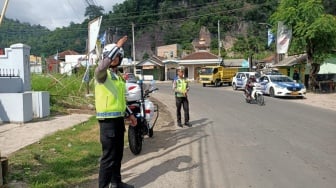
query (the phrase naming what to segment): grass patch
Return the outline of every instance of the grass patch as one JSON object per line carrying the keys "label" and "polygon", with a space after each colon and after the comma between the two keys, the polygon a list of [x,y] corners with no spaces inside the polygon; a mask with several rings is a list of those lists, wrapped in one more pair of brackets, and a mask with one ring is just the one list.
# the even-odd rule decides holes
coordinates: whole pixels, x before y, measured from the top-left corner
{"label": "grass patch", "polygon": [[[7,179],[8,187],[11,187],[11,183],[18,182],[26,187],[38,188],[53,187],[75,187],[91,180],[93,176],[97,174],[99,169],[99,158],[101,154],[101,145],[99,139],[99,125],[94,115],[87,122],[76,125],[68,129],[57,132],[40,140],[39,142],[32,144],[12,154],[8,157],[9,163],[9,171]],[[50,95],[51,116],[67,113],[67,108],[82,109],[88,109],[90,105],[94,105],[94,97],[85,97],[87,90],[86,85],[82,81],[83,74],[77,74],[69,76],[58,74],[33,74],[31,77],[32,91],[48,91]],[[90,81],[89,88],[90,93],[94,91],[94,84]],[[128,142],[126,134],[125,136],[125,147]]]}
{"label": "grass patch", "polygon": [[[98,172],[99,162],[99,158],[101,154],[101,146],[99,140],[99,127],[94,116],[86,122],[76,125],[71,128],[61,131],[55,133],[42,139],[38,142],[24,148],[12,154],[9,158],[9,172],[7,182],[22,182],[29,187],[71,187],[82,182],[87,180],[90,176]],[[69,76],[65,74],[32,74],[31,79],[32,91],[48,91],[50,95],[50,104],[51,116],[59,114],[66,114],[68,108],[82,109],[94,104],[94,98],[85,97],[87,90],[86,84],[81,82],[85,69],[79,69],[79,73]],[[94,84],[91,82],[89,86],[89,91],[94,92]]]}
{"label": "grass patch", "polygon": [[99,127],[96,119],[93,117],[86,122],[63,131],[60,131],[18,151],[11,155],[9,161],[9,173],[8,182],[18,181],[27,183],[29,187],[69,187],[89,180],[89,177],[98,172],[99,164],[99,158],[101,154],[101,146],[99,140]]}
{"label": "grass patch", "polygon": [[82,78],[84,73],[79,73],[86,70],[82,68],[83,70],[76,74],[69,76],[65,74],[31,74],[31,86],[33,91],[48,91],[50,95],[50,107],[51,115],[64,114],[68,113],[67,109],[71,108],[76,109],[88,109],[94,105],[94,97],[85,97],[88,91],[93,94],[94,90],[94,84],[92,79],[87,88],[87,84],[82,82]]}

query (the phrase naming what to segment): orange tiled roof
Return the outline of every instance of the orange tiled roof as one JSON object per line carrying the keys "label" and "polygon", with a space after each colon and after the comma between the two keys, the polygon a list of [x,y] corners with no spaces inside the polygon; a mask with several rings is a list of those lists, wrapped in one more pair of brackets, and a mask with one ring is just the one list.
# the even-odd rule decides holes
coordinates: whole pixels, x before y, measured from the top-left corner
{"label": "orange tiled roof", "polygon": [[[68,55],[79,55],[79,53],[75,51],[71,50],[65,50],[67,51],[59,52],[58,55],[58,59],[61,60],[65,60],[65,56]],[[49,58],[53,58],[58,54],[53,54],[55,55],[49,56]]]}
{"label": "orange tiled roof", "polygon": [[218,59],[218,56],[215,55],[211,53],[207,52],[197,52],[193,53],[189,55],[182,58],[181,60],[193,60],[208,59]]}
{"label": "orange tiled roof", "polygon": [[272,62],[275,60],[275,54],[272,55],[267,57],[261,60],[262,61],[267,63]]}

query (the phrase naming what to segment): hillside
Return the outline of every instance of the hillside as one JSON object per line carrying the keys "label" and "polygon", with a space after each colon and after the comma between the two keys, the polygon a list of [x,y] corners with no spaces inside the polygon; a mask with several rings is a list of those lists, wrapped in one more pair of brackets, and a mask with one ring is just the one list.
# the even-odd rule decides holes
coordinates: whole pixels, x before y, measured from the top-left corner
{"label": "hillside", "polygon": [[[267,38],[265,25],[257,24],[268,22],[268,18],[275,10],[279,0],[170,0],[125,0],[122,4],[118,4],[113,7],[113,12],[104,15],[102,12],[94,12],[88,16],[92,18],[103,15],[103,19],[100,32],[101,34],[107,29],[113,30],[115,35],[115,39],[123,35],[132,36],[132,23],[134,23],[136,55],[136,60],[141,60],[146,54],[150,55],[155,53],[155,48],[161,45],[178,43],[182,45],[183,49],[190,50],[192,41],[197,38],[201,27],[204,26],[208,28],[212,38],[211,51],[218,51],[218,47],[217,38],[219,29],[221,39],[224,43],[225,50],[222,49],[224,55],[229,54],[233,51],[240,56],[246,56],[246,54],[253,52],[259,52],[273,49],[267,49],[265,45]],[[84,20],[81,24],[72,24],[68,27],[61,28],[51,31],[42,26],[31,25],[14,20],[7,19],[5,18],[0,29],[0,48],[7,47],[15,43],[24,43],[30,45],[32,54],[40,56],[48,56],[56,53],[57,51],[74,50],[80,53],[86,53],[87,28],[89,19]],[[335,2],[332,0],[323,0],[328,12],[336,14]],[[129,40],[125,47],[127,57],[132,57],[132,40]],[[217,26],[219,21],[220,27]]]}

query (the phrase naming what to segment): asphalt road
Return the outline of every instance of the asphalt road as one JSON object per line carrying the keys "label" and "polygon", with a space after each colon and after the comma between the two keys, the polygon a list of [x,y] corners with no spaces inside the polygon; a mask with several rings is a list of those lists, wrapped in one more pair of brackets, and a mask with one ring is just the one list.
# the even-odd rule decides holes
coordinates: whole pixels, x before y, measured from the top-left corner
{"label": "asphalt road", "polygon": [[[241,91],[234,91],[225,87],[203,87],[198,84],[193,84],[189,95],[191,120],[193,128],[176,128],[174,100],[172,96],[171,83],[156,84],[160,89],[158,93],[152,95],[161,102],[167,105],[165,109],[171,112],[173,119],[167,121],[162,127],[173,127],[174,129],[156,133],[151,141],[145,140],[143,153],[135,159],[127,159],[123,172],[126,176],[127,181],[139,187],[157,187],[242,188],[246,187],[267,188],[334,188],[336,184],[336,111],[327,110],[293,102],[291,100],[265,97],[266,105],[262,106],[245,103]],[[149,142],[158,142],[155,137],[161,136],[160,149],[151,150]],[[132,164],[132,160],[136,160],[136,164]]]}
{"label": "asphalt road", "polygon": [[[281,99],[265,97],[266,105],[262,106],[245,103],[241,91],[234,91],[229,87],[203,87],[198,84],[192,84],[189,96],[192,128],[180,128],[176,127],[175,100],[171,88],[171,83],[158,83],[159,91],[151,95],[160,105],[160,113],[158,124],[154,129],[154,138],[145,138],[142,151],[139,155],[135,156],[125,147],[122,169],[123,180],[138,187],[155,188],[187,187],[194,188],[298,188],[334,188],[336,184],[336,111],[329,110],[297,103],[289,99]],[[0,132],[2,153],[9,153],[61,128],[60,125],[66,127],[76,124],[75,120],[80,122],[90,116],[62,117],[53,119],[52,122],[38,122],[20,126],[2,125]],[[94,174],[90,182],[85,183],[77,187],[97,187],[97,174]],[[21,142],[16,145],[8,138],[17,138],[19,134]],[[50,130],[50,124],[56,130]],[[36,131],[26,131],[32,128]],[[11,131],[14,136],[9,136]],[[31,134],[23,134],[27,132]]]}

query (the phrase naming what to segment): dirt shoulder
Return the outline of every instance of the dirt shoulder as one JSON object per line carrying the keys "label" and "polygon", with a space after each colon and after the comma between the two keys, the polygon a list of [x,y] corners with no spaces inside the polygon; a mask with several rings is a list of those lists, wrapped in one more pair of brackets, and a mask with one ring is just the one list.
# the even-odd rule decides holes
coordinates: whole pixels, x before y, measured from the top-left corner
{"label": "dirt shoulder", "polygon": [[318,107],[330,110],[336,111],[336,93],[307,93],[306,97],[303,99],[297,99],[289,100],[293,102],[294,102],[308,105],[316,107]]}

